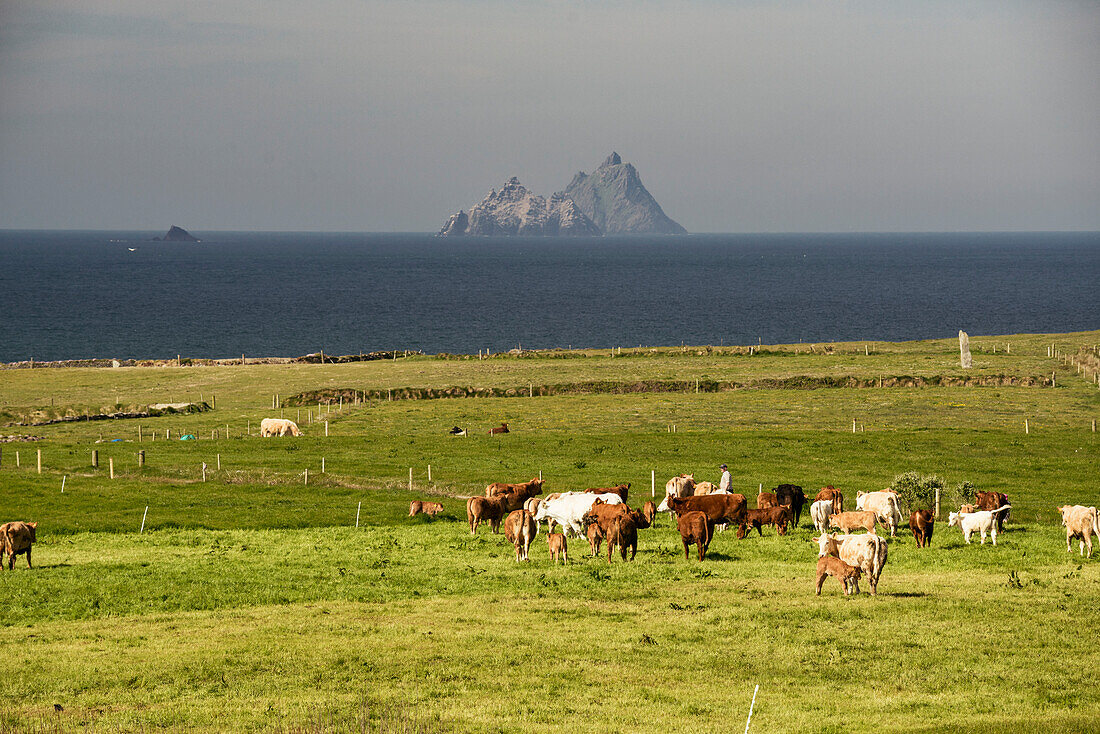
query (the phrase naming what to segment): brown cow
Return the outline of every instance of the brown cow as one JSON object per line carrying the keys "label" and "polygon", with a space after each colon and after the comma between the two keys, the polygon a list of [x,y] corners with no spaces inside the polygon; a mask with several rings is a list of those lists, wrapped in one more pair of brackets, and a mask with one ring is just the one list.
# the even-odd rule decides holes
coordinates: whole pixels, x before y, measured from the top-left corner
{"label": "brown cow", "polygon": [[971,504],[961,504],[959,512],[961,514],[969,514],[974,513],[977,509],[975,505]]}
{"label": "brown cow", "polygon": [[739,539],[743,539],[749,532],[750,527],[757,529],[758,534],[762,536],[762,525],[775,525],[778,535],[786,535],[788,523],[792,521],[791,510],[786,506],[778,506],[762,509],[746,509],[745,518],[739,525],[736,536]]}
{"label": "brown cow", "polygon": [[758,500],[758,509],[765,509],[779,506],[778,498],[775,493],[769,492],[762,492],[758,494],[757,502]]}
{"label": "brown cow", "polygon": [[509,432],[508,424],[503,422],[502,422],[501,426],[492,428],[489,429],[489,435],[505,434]]}
{"label": "brown cow", "polygon": [[912,512],[909,521],[909,526],[914,536],[918,548],[929,547],[930,545],[933,533],[935,520],[932,511],[924,509]]}
{"label": "brown cow", "polygon": [[843,497],[842,493],[831,485],[829,485],[819,491],[815,497],[815,501],[822,500],[831,500],[833,503],[833,513],[836,514],[843,512]]}
{"label": "brown cow", "polygon": [[643,506],[642,512],[650,526],[652,525],[656,516],[657,512],[655,503],[651,501],[646,501]]}
{"label": "brown cow", "polygon": [[613,518],[607,534],[608,561],[610,565],[614,550],[617,545],[620,549],[623,562],[628,561],[627,552],[629,547],[630,553],[629,560],[633,561],[637,550],[637,528],[632,517],[625,513]]}
{"label": "brown cow", "polygon": [[591,555],[594,557],[598,555],[601,547],[602,542],[605,536],[603,531],[598,523],[594,522],[586,526],[586,538],[590,547]]}
{"label": "brown cow", "polygon": [[651,521],[646,516],[645,512],[642,510],[629,510],[628,514],[633,520],[637,529],[648,529],[651,525]]}
{"label": "brown cow", "polygon": [[410,503],[409,518],[421,513],[429,516],[433,516],[443,511],[444,507],[440,503],[416,500]]}
{"label": "brown cow", "polygon": [[797,528],[803,508],[806,503],[807,499],[801,486],[789,484],[780,484],[774,490],[780,505],[784,505],[790,507],[793,515],[793,523]]}
{"label": "brown cow", "polygon": [[15,521],[0,525],[0,569],[2,566],[4,553],[8,554],[8,564],[9,570],[13,570],[16,556],[20,554],[26,554],[28,570],[32,568],[31,556],[32,545],[36,540],[36,534],[37,522],[28,522]]}
{"label": "brown cow", "polygon": [[688,497],[684,498],[666,497],[665,501],[670,509],[678,515],[692,511],[703,511],[709,519],[715,523],[725,523],[740,524],[744,518],[747,507],[746,497],[741,494],[715,494],[698,497]]}
{"label": "brown cow", "polygon": [[683,513],[677,520],[677,527],[680,532],[686,560],[690,560],[689,551],[689,546],[693,544],[697,545],[699,561],[703,561],[713,535],[714,523],[708,519],[707,515],[699,510]]}
{"label": "brown cow", "polygon": [[602,540],[609,536],[611,526],[614,519],[630,512],[629,507],[624,504],[608,504],[598,497],[593,503],[590,509],[583,515],[582,522],[586,529],[586,534],[594,557],[598,554]]}
{"label": "brown cow", "polygon": [[858,580],[861,576],[860,568],[846,563],[839,558],[827,555],[819,557],[817,564],[816,594],[820,596],[822,586],[826,577],[831,575],[837,578],[844,588],[844,593],[847,597],[852,593],[859,594]]}
{"label": "brown cow", "polygon": [[618,495],[623,502],[627,502],[627,498],[630,486],[630,483],[627,483],[608,488],[587,488],[584,493],[601,494],[609,493]]}
{"label": "brown cow", "polygon": [[504,512],[504,504],[499,498],[472,497],[467,500],[467,514],[471,535],[475,535],[479,524],[485,521],[489,522],[493,533],[499,533],[499,528]]}
{"label": "brown cow", "polygon": [[538,526],[530,512],[523,509],[517,509],[509,514],[504,522],[506,539],[514,544],[516,555],[516,561],[529,561],[529,548],[538,531]]}
{"label": "brown cow", "polygon": [[549,533],[547,537],[550,556],[556,565],[559,555],[564,563],[568,563],[567,548],[567,542],[565,536],[560,533]]}
{"label": "brown cow", "polygon": [[[994,511],[1003,506],[1008,505],[1007,496],[996,492],[977,492],[975,496],[976,505],[979,511],[987,510]],[[1003,532],[1003,525],[1005,521],[1005,516],[1011,511],[1007,510],[1005,512],[995,514],[994,517],[999,532]]]}
{"label": "brown cow", "polygon": [[874,512],[866,511],[849,511],[832,515],[829,519],[829,525],[847,533],[853,529],[862,528],[871,533],[875,533],[875,525],[877,517]]}
{"label": "brown cow", "polygon": [[526,495],[524,499],[541,494],[544,481],[538,478],[534,478],[528,482],[511,484],[512,483],[494,482],[487,486],[484,495],[486,497],[493,497],[502,494],[513,493]]}

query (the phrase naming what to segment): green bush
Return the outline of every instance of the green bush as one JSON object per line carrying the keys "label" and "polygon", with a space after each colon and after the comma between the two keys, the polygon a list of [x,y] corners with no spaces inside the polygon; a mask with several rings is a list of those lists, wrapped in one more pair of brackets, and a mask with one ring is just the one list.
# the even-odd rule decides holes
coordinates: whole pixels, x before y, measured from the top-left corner
{"label": "green bush", "polygon": [[949,489],[945,480],[936,475],[921,475],[914,471],[909,471],[895,476],[890,488],[897,492],[899,500],[909,512],[918,509],[935,509],[936,489],[939,490],[941,508],[957,508],[960,504],[973,502],[975,494],[975,487],[970,481],[962,482]]}

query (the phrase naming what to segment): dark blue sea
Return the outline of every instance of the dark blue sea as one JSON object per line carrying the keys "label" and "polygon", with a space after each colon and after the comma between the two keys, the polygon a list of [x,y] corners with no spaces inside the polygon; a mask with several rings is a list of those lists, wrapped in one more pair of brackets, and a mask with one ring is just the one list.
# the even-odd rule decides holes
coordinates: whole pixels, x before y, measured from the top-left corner
{"label": "dark blue sea", "polygon": [[838,340],[903,340],[954,336],[960,328],[975,335],[1100,329],[1100,233],[864,234],[705,235],[583,239],[443,239],[421,234],[193,232],[202,243],[151,243],[154,232],[0,231],[0,361],[110,357],[123,358],[293,356],[319,351],[338,354],[398,348],[467,353],[488,349],[699,344],[743,344]]}

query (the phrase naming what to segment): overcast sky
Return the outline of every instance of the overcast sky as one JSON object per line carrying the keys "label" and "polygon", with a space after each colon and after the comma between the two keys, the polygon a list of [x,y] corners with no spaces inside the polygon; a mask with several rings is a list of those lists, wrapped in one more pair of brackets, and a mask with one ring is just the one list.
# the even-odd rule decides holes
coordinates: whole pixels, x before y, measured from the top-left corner
{"label": "overcast sky", "polygon": [[3,0],[0,4],[0,228],[188,229],[436,231],[453,211],[468,207],[513,175],[544,196],[565,187],[576,170],[591,170],[613,149],[634,165],[666,213],[694,232],[1100,229],[1100,2],[1019,1],[599,2],[593,0],[295,1]]}

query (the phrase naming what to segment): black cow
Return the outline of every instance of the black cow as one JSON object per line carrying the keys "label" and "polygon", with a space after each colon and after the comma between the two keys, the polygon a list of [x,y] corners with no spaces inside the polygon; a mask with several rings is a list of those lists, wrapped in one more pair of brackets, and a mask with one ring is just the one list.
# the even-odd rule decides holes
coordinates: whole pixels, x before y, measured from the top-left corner
{"label": "black cow", "polygon": [[807,500],[802,487],[790,484],[782,484],[773,489],[776,495],[780,505],[790,506],[795,526],[798,525],[803,507]]}

